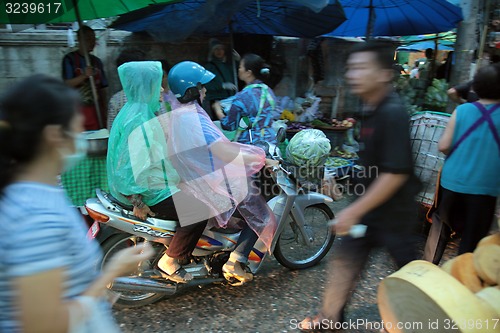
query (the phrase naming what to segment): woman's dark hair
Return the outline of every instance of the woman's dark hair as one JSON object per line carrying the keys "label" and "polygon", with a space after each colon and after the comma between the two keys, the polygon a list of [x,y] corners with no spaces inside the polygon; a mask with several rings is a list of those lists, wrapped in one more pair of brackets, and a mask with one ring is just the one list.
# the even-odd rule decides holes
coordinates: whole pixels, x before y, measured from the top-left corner
{"label": "woman's dark hair", "polygon": [[497,100],[500,99],[500,64],[496,64],[490,65],[480,68],[477,73],[474,77],[473,81],[472,88],[480,98],[493,99]]}
{"label": "woman's dark hair", "polygon": [[55,124],[67,129],[80,101],[79,93],[59,80],[45,75],[35,75],[20,81],[3,94],[0,98],[0,193],[11,182],[19,167],[32,161],[38,154],[40,147],[42,133],[46,125]]}
{"label": "woman's dark hair", "polygon": [[165,74],[169,74],[168,73],[170,70],[172,66],[170,64],[166,59],[161,59],[156,61],[159,61],[161,63],[162,69]]}
{"label": "woman's dark hair", "polygon": [[202,104],[200,98],[200,94],[199,87],[191,87],[187,89],[183,96],[177,98],[180,103],[184,104],[197,100],[200,105]]}
{"label": "woman's dark hair", "polygon": [[265,63],[264,59],[259,56],[255,54],[250,53],[244,55],[242,59],[244,62],[244,66],[246,70],[251,70],[254,76],[258,79],[262,81],[266,81],[266,80],[270,75],[270,66]]}

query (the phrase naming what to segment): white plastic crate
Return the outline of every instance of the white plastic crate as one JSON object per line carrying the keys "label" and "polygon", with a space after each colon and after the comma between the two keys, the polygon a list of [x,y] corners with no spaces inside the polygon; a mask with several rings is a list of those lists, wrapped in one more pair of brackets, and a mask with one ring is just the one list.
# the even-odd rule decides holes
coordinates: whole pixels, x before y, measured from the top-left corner
{"label": "white plastic crate", "polygon": [[418,195],[417,200],[422,204],[428,206],[432,205],[435,191],[437,176],[439,170],[443,164],[445,157],[438,149],[438,143],[445,129],[450,117],[450,114],[429,111],[416,113],[410,117],[410,130],[412,151],[415,165],[415,172],[423,184],[422,190]]}

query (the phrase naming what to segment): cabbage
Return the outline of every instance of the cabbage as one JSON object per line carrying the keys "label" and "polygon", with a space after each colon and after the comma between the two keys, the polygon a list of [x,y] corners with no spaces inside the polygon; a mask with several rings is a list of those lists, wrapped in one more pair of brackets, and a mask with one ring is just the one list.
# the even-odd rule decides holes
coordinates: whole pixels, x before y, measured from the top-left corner
{"label": "cabbage", "polygon": [[301,131],[294,135],[286,149],[286,156],[288,161],[293,164],[299,166],[314,167],[323,165],[330,153],[331,148],[330,141],[322,131],[315,129],[307,129]]}

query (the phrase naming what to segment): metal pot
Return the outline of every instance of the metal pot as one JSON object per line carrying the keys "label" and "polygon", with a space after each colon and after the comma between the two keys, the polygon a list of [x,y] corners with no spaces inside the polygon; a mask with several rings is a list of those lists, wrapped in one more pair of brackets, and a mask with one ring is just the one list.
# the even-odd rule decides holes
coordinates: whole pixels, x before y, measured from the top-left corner
{"label": "metal pot", "polygon": [[88,143],[88,147],[87,154],[89,156],[107,156],[108,145],[109,133],[107,130],[100,130],[98,131],[91,131],[83,132]]}

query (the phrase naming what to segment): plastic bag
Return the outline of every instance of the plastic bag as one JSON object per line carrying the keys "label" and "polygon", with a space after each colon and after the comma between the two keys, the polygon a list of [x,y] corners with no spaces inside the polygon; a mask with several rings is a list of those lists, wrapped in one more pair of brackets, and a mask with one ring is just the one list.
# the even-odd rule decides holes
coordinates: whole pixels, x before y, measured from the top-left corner
{"label": "plastic bag", "polygon": [[280,97],[281,96],[276,96],[276,105],[278,106],[283,110],[287,109],[289,110],[293,110],[294,108],[294,102],[290,97],[286,96]]}
{"label": "plastic bag", "polygon": [[313,167],[323,165],[329,155],[331,148],[330,141],[322,131],[315,129],[307,129],[301,131],[294,135],[290,141],[286,151],[287,160],[294,165],[300,166]]}
{"label": "plastic bag", "polygon": [[343,144],[342,149],[347,152],[350,153],[357,153],[359,150],[359,144],[354,138],[354,130],[355,129],[351,128],[347,130],[346,135],[346,142]]}
{"label": "plastic bag", "polygon": [[301,104],[301,108],[305,111],[300,115],[299,120],[301,122],[310,122],[321,117],[321,113],[319,109],[319,105],[321,100],[321,98],[313,96],[308,96]]}
{"label": "plastic bag", "polygon": [[97,332],[116,333],[120,333],[121,331],[114,319],[109,305],[104,302],[91,300],[91,297],[80,296],[76,298],[84,309],[89,312],[85,320],[78,322],[74,322],[74,317],[77,316],[70,307],[69,320],[69,324],[68,333],[92,333]]}
{"label": "plastic bag", "polygon": [[287,127],[287,120],[275,120],[272,125],[272,129],[277,133],[280,128],[284,128],[286,131]]}

